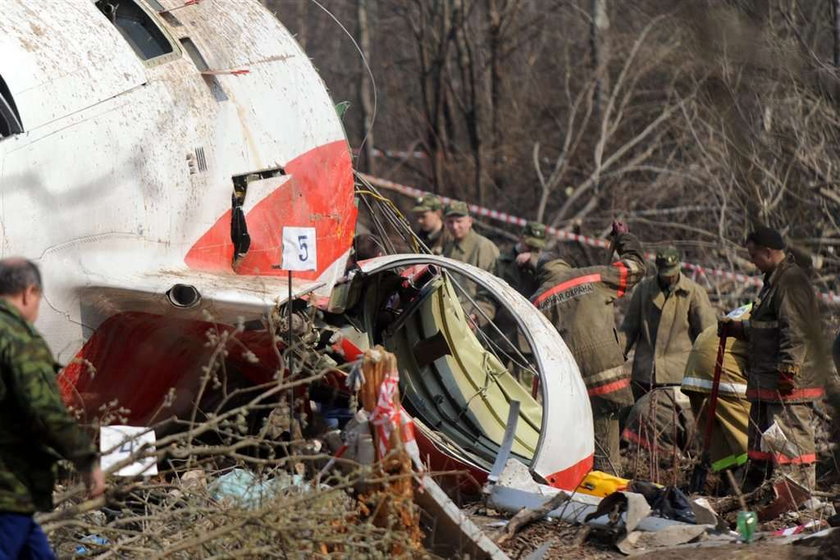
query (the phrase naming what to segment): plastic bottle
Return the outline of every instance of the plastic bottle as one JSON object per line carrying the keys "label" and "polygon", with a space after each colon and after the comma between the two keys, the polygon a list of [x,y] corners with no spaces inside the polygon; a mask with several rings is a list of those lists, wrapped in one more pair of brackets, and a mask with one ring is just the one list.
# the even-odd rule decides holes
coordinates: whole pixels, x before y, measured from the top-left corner
{"label": "plastic bottle", "polygon": [[742,541],[749,544],[752,540],[758,524],[757,515],[751,511],[741,511],[738,513],[736,527]]}

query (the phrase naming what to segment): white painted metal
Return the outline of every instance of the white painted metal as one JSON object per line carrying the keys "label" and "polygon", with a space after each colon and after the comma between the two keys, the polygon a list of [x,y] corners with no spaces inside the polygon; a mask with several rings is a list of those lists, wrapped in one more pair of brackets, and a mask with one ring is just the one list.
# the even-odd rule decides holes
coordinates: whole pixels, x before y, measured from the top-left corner
{"label": "white painted metal", "polygon": [[593,455],[594,447],[592,416],[586,389],[573,356],[555,328],[532,304],[502,280],[483,270],[461,262],[435,255],[394,255],[375,258],[358,263],[362,273],[368,275],[390,269],[420,264],[433,264],[450,271],[458,273],[489,290],[510,311],[534,352],[534,356],[541,383],[543,411],[539,442],[531,464],[531,470],[544,478],[573,466]]}
{"label": "white painted metal", "polygon": [[[46,301],[38,325],[61,360],[69,360],[100,321],[119,310],[165,308],[165,292],[175,283],[194,284],[202,294],[202,307],[190,312],[212,311],[222,321],[259,314],[287,291],[283,277],[249,277],[195,272],[183,263],[189,248],[230,209],[233,176],[282,165],[316,148],[345,139],[343,130],[322,81],[289,32],[255,0],[209,0],[177,10],[164,19],[139,1],[172,42],[174,54],[143,62],[91,0],[30,1],[0,0],[0,71],[18,107],[25,133],[0,140],[0,254],[29,256],[39,262],[46,280]],[[248,69],[249,74],[203,76],[178,42],[189,36],[213,70]],[[336,277],[343,272],[345,258],[337,258],[315,282],[302,282],[298,291],[317,285],[321,293],[328,293]],[[208,169],[196,170],[195,148],[202,148]],[[160,0],[166,9],[184,5],[183,0]]]}

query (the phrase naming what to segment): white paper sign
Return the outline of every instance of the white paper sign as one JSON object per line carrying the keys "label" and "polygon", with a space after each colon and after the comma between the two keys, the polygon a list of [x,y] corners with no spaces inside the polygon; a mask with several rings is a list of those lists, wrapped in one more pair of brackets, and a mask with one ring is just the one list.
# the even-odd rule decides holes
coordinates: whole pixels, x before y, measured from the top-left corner
{"label": "white paper sign", "polygon": [[283,242],[282,269],[289,271],[296,271],[317,270],[316,235],[316,229],[313,227],[284,227],[282,236]]}
{"label": "white paper sign", "polygon": [[120,468],[112,474],[119,476],[153,475],[157,474],[157,463],[155,457],[139,457],[141,447],[145,444],[149,444],[141,454],[145,455],[146,450],[153,451],[156,440],[154,430],[146,427],[140,427],[116,425],[114,426],[104,426],[100,428],[100,439],[101,465],[102,469],[107,471],[112,466],[123,462],[134,455],[138,456],[134,461]]}

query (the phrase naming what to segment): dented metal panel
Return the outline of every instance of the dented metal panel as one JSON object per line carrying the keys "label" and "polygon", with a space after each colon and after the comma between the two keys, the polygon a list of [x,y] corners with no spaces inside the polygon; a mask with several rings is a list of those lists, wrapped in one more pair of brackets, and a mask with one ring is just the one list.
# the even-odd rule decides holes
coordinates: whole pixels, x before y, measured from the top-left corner
{"label": "dented metal panel", "polygon": [[[316,226],[319,247],[317,271],[296,274],[296,291],[315,287],[325,295],[344,268],[355,225],[351,160],[341,124],[321,79],[290,33],[256,0],[225,2],[206,0],[165,17],[140,6],[172,42],[173,52],[144,62],[91,0],[32,3],[26,0],[4,0],[0,28],[0,70],[20,110],[25,133],[0,140],[1,255],[20,254],[38,259],[46,279],[46,305],[37,324],[62,360],[69,360],[103,317],[122,311],[119,306],[156,296],[163,306],[174,275],[187,284],[217,284],[219,321],[236,321],[238,301],[249,313],[286,294],[286,274],[278,269],[282,226]],[[285,168],[285,179],[250,193],[245,218],[254,238],[252,255],[234,270],[230,233],[232,178],[271,167]],[[188,36],[214,71],[243,67],[248,73],[205,76],[178,44]],[[92,309],[89,294],[98,286],[108,291],[108,306]],[[162,1],[165,9],[185,5],[181,0]],[[253,289],[239,291],[244,283]]]}
{"label": "dented metal panel", "polygon": [[362,273],[367,276],[391,269],[419,264],[434,264],[444,269],[456,272],[486,288],[509,309],[534,352],[534,359],[541,381],[543,411],[539,439],[531,464],[532,471],[556,486],[575,488],[590,467],[594,446],[591,411],[585,387],[574,359],[557,331],[536,308],[507,284],[490,273],[469,265],[443,257],[430,255],[396,255],[375,258],[359,263]]}

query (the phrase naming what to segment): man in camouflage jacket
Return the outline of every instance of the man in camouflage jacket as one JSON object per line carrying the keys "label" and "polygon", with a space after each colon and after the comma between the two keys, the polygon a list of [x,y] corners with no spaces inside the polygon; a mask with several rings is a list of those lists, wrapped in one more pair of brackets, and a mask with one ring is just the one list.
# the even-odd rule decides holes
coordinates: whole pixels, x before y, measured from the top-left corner
{"label": "man in camouflage jacket", "polygon": [[555,326],[575,358],[588,391],[593,412],[595,439],[595,469],[619,475],[619,413],[633,402],[629,376],[624,368],[625,357],[615,324],[613,304],[644,277],[646,267],[642,248],[637,238],[628,232],[626,225],[616,221],[613,225],[613,238],[620,259],[610,265],[574,268],[561,259],[541,259],[537,275],[542,284],[531,300]]}
{"label": "man in camouflage jacket", "polygon": [[49,349],[32,324],[37,317],[42,292],[40,275],[34,263],[18,258],[0,260],[0,558],[54,558],[46,538],[32,516],[35,511],[51,510],[55,463],[60,457],[71,461],[82,476],[92,495],[104,492],[104,478],[89,438],[72,419],[61,400],[55,377],[56,366]]}

